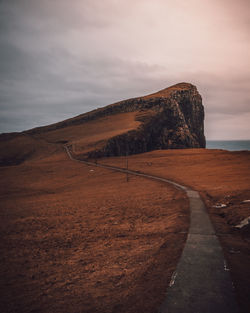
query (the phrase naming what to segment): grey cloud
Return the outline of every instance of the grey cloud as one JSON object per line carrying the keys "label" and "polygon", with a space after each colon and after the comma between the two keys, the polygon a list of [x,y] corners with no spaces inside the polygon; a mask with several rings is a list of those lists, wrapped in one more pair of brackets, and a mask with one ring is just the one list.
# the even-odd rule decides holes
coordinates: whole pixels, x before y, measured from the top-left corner
{"label": "grey cloud", "polygon": [[[216,134],[213,129],[227,122],[233,116],[246,121],[246,115],[249,111],[250,91],[249,93],[250,77],[247,67],[249,61],[240,58],[240,53],[230,60],[234,66],[231,71],[228,63],[228,71],[223,68],[211,68],[212,61],[200,69],[198,61],[202,52],[209,56],[202,46],[197,46],[197,54],[190,56],[180,42],[188,36],[192,39],[192,34],[174,33],[174,29],[157,29],[157,20],[165,16],[148,16],[149,21],[155,21],[154,30],[160,34],[152,32],[151,24],[144,21],[141,16],[142,8],[153,5],[151,1],[113,1],[75,0],[70,2],[65,0],[44,1],[24,0],[1,0],[0,5],[0,131],[14,131],[51,123],[124,99],[150,93],[182,81],[188,81],[196,85],[203,97],[206,113],[206,131],[209,136],[223,136],[223,128]],[[249,15],[246,11],[248,1],[240,0],[244,5],[237,9],[237,17],[231,14],[236,5],[230,0],[226,11],[234,27],[246,34],[246,26],[249,20]],[[164,10],[175,6],[172,1],[160,1],[156,4]],[[165,42],[166,56],[159,57],[158,52]],[[238,137],[250,130],[244,121],[245,130],[239,129]],[[244,47],[245,43],[240,37],[237,45]],[[134,23],[135,33],[128,26],[130,22]],[[192,6],[195,1],[189,0],[187,4]],[[155,34],[159,40],[159,47],[155,41]],[[211,60],[216,56],[211,49]],[[231,133],[236,132],[231,124]],[[182,6],[183,2],[179,1],[177,5]],[[144,37],[148,31],[148,39]],[[147,51],[152,54],[148,58]],[[184,64],[185,68],[181,68],[180,64]],[[138,29],[144,31],[138,34]],[[230,30],[226,35],[230,37]],[[184,40],[186,45],[190,42]]]}
{"label": "grey cloud", "polygon": [[[102,106],[125,98],[144,94],[147,88],[154,90],[158,88],[162,80],[160,76],[162,69],[158,66],[150,66],[144,63],[132,62],[121,60],[117,58],[103,59],[77,59],[65,51],[59,50],[52,51],[51,54],[36,53],[31,55],[14,46],[8,45],[5,51],[1,49],[1,60],[4,59],[8,62],[1,63],[3,76],[1,80],[1,85],[0,89],[1,93],[0,98],[2,114],[1,123],[2,131],[8,131],[10,123],[13,131],[50,123],[88,111],[98,106]],[[47,122],[42,119],[42,114],[47,117]],[[19,117],[19,123],[16,122]],[[19,109],[19,113],[15,112]]]}
{"label": "grey cloud", "polygon": [[[52,29],[58,33],[62,33],[69,29],[77,29],[86,30],[83,28],[101,28],[110,26],[113,20],[119,19],[119,15],[121,15],[121,9],[122,3],[112,1],[112,0],[103,1],[83,0],[74,0],[70,2],[67,0],[45,0],[41,1],[27,0],[2,0],[0,7],[1,11],[0,14],[2,22],[0,24],[2,26],[7,30],[13,30],[20,27],[29,34],[36,31],[38,32],[42,29],[49,32]],[[7,22],[11,19],[11,23]]]}

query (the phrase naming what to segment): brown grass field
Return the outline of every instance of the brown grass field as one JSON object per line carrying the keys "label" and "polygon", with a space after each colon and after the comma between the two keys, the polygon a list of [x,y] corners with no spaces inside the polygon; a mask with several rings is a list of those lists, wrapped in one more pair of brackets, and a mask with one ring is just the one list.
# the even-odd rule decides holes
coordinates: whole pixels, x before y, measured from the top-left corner
{"label": "brown grass field", "polygon": [[[155,312],[164,298],[167,287],[185,243],[189,222],[188,202],[185,195],[171,186],[142,178],[130,176],[127,183],[125,174],[85,165],[69,160],[62,148],[57,147],[46,156],[29,160],[17,166],[8,166],[0,168],[1,203],[1,312]],[[240,230],[233,227],[250,214],[250,204],[241,201],[249,199],[250,153],[200,149],[157,151],[128,157],[129,168],[168,178],[199,190],[204,199],[224,250],[225,256],[229,264],[242,312],[248,312],[249,302],[250,271],[249,230],[248,226]],[[98,162],[126,167],[126,157],[100,159]],[[224,203],[228,206],[218,209],[213,206]]]}
{"label": "brown grass field", "polygon": [[185,242],[189,221],[188,203],[184,194],[170,186],[140,178],[131,177],[127,183],[125,175],[83,165],[69,160],[63,151],[50,157],[26,162],[18,166],[0,168],[1,204],[1,287],[1,312],[141,312],[154,312],[164,298],[165,292],[173,271],[180,256]]}

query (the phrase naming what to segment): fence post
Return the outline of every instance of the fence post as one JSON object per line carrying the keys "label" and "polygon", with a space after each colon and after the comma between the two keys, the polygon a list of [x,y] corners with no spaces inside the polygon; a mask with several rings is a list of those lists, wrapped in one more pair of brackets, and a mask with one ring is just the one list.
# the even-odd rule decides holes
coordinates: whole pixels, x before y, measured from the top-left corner
{"label": "fence post", "polygon": [[[127,155],[126,162],[126,169],[128,170],[128,157]],[[129,179],[128,172],[126,174],[126,180],[128,183]]]}

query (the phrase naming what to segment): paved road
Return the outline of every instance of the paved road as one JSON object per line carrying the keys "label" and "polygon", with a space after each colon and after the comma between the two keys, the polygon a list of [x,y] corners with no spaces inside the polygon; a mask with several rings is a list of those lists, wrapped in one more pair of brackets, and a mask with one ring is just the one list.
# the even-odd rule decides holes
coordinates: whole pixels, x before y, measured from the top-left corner
{"label": "paved road", "polygon": [[68,148],[64,147],[70,159],[89,165],[96,166],[108,169],[139,176],[163,182],[169,183],[186,192],[190,202],[191,221],[187,241],[177,267],[176,271],[173,276],[166,294],[166,298],[159,310],[159,313],[235,313],[239,312],[229,271],[224,258],[222,250],[210,220],[204,204],[200,197],[199,193],[184,186],[163,178],[138,172],[115,167],[78,160],[73,158]]}

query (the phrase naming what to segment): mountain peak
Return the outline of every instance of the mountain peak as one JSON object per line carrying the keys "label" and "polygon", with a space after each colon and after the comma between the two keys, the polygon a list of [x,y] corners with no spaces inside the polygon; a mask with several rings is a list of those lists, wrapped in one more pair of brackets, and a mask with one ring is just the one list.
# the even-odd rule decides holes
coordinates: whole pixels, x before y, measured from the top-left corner
{"label": "mountain peak", "polygon": [[190,90],[194,89],[197,90],[197,88],[193,85],[191,83],[181,82],[183,83],[178,83],[169,87],[163,89],[157,92],[147,95],[141,98],[145,99],[154,98],[165,97],[169,97],[172,92],[184,90]]}
{"label": "mountain peak", "polygon": [[[86,158],[90,158],[125,155],[141,153],[159,149],[169,149],[200,148],[205,147],[204,126],[204,110],[201,96],[194,85],[184,82],[169,87],[152,94],[141,97],[124,100],[63,121],[55,124],[36,128],[21,133],[4,136],[0,136],[0,144],[7,155],[2,155],[2,163],[0,158],[0,164],[10,163],[14,164],[39,155],[59,150],[62,145],[67,145],[73,154]],[[22,156],[19,151],[23,151]],[[13,149],[12,155],[9,154]]]}

